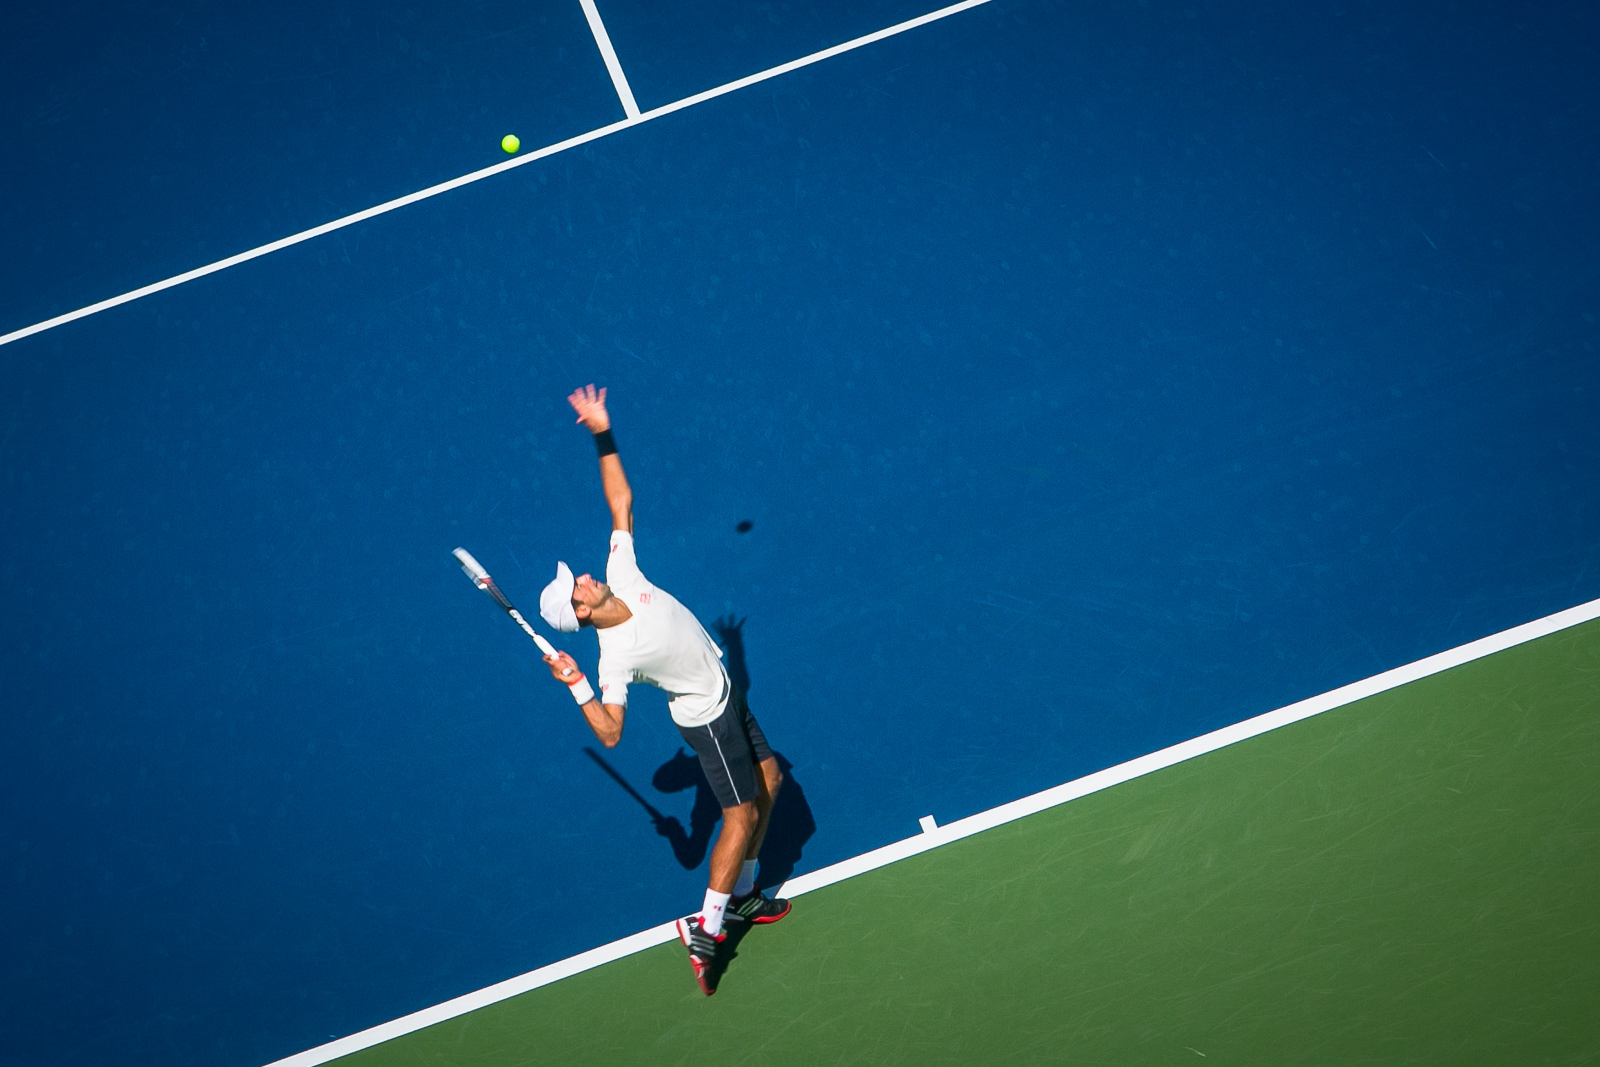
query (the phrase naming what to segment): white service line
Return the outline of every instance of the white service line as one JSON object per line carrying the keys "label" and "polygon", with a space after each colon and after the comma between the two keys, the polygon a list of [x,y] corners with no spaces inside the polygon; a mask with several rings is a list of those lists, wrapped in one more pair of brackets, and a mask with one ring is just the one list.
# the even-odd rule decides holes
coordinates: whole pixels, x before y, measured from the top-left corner
{"label": "white service line", "polygon": [[[778,896],[796,897],[1081,797],[1547,635],[1600,618],[1599,598],[1261,715],[940,827],[930,815],[920,819],[921,834],[791,879],[778,889]],[[669,922],[485,988],[266,1065],[270,1067],[313,1067],[676,939],[675,922]]]}
{"label": "white service line", "polygon": [[[357,212],[163,280],[1,335],[1,346],[180,285],[484,179],[591,142],[636,125],[647,122],[987,3],[990,0],[966,0],[645,112],[629,111],[630,117],[513,158]],[[624,78],[617,86],[627,111],[632,97]],[[608,40],[602,48],[609,70],[615,59]],[[614,83],[622,76],[619,64],[613,72]],[[590,28],[599,26],[597,11]],[[603,29],[601,25],[596,32],[598,42]],[[585,0],[586,13],[594,8]]]}
{"label": "white service line", "polygon": [[512,168],[553,155],[603,137],[634,124],[631,120],[623,120],[509,160],[403,196],[174,276],[0,336],[1,346],[203,277],[452,190]]}
{"label": "white service line", "polygon": [[579,0],[627,118],[637,120],[640,116],[639,109],[594,0]]}

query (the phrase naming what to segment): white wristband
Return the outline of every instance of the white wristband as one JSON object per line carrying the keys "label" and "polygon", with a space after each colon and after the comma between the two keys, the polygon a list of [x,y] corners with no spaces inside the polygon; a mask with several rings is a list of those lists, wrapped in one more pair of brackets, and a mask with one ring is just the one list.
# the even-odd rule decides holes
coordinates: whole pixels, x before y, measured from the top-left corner
{"label": "white wristband", "polygon": [[575,701],[580,706],[585,705],[595,698],[595,693],[587,678],[580,675],[579,680],[570,685],[570,690]]}

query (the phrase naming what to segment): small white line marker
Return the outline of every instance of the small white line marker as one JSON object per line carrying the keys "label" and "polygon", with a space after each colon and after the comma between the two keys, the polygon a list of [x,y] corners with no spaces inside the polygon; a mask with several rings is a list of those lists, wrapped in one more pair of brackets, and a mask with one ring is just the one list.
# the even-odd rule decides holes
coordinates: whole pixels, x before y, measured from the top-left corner
{"label": "small white line marker", "polygon": [[630,111],[630,117],[525,154],[406,195],[148,285],[1,335],[1,346],[180,285],[429,198],[591,142],[632,127],[887,38],[990,2],[986,0],[966,0],[829,48],[646,112]]}
{"label": "small white line marker", "polygon": [[594,0],[580,0],[585,16],[627,117],[632,120],[640,119],[640,111],[600,15]]}
{"label": "small white line marker", "polygon": [[[923,833],[788,880],[775,895],[791,898],[888,865],[982,831],[1067,802],[1408,683],[1600,617],[1599,598],[1287,706],[937,828],[935,836],[932,815],[919,820]],[[265,1067],[313,1067],[675,939],[675,923],[669,922],[443,1003],[274,1062]]]}

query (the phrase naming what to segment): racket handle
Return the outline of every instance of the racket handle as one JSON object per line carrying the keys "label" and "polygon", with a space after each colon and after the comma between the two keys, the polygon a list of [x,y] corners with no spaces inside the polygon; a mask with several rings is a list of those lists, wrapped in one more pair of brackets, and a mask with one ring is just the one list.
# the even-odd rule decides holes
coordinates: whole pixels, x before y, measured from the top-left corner
{"label": "racket handle", "polygon": [[[557,650],[541,635],[536,632],[532,632],[533,639],[543,654],[551,658],[556,658],[559,654]],[[563,677],[570,677],[573,672],[573,668],[565,668],[562,672]]]}

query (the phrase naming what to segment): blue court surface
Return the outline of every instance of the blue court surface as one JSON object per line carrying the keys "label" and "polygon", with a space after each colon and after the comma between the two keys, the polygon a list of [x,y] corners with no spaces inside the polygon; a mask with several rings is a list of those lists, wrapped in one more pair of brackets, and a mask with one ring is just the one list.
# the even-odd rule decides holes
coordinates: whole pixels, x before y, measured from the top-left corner
{"label": "blue court surface", "polygon": [[[762,868],[770,884],[1003,802],[1600,595],[1600,115],[1600,15],[1592,5],[1340,4],[1293,10],[1258,2],[994,0],[160,292],[0,344],[0,695],[1,1066],[258,1065],[660,923],[699,903],[713,816],[658,694],[636,689],[622,746],[604,756],[527,641],[459,572],[449,552],[462,544],[530,611],[559,559],[599,572],[609,529],[592,447],[563,398],[590,380],[609,387],[644,572],[721,632],[766,732],[791,769]],[[507,132],[529,153],[628,117],[579,1],[241,6],[176,2],[24,6],[0,41],[0,335],[28,327],[499,161]],[[641,113],[932,11],[902,0],[808,3],[598,2]],[[562,642],[592,671],[592,635]]]}

